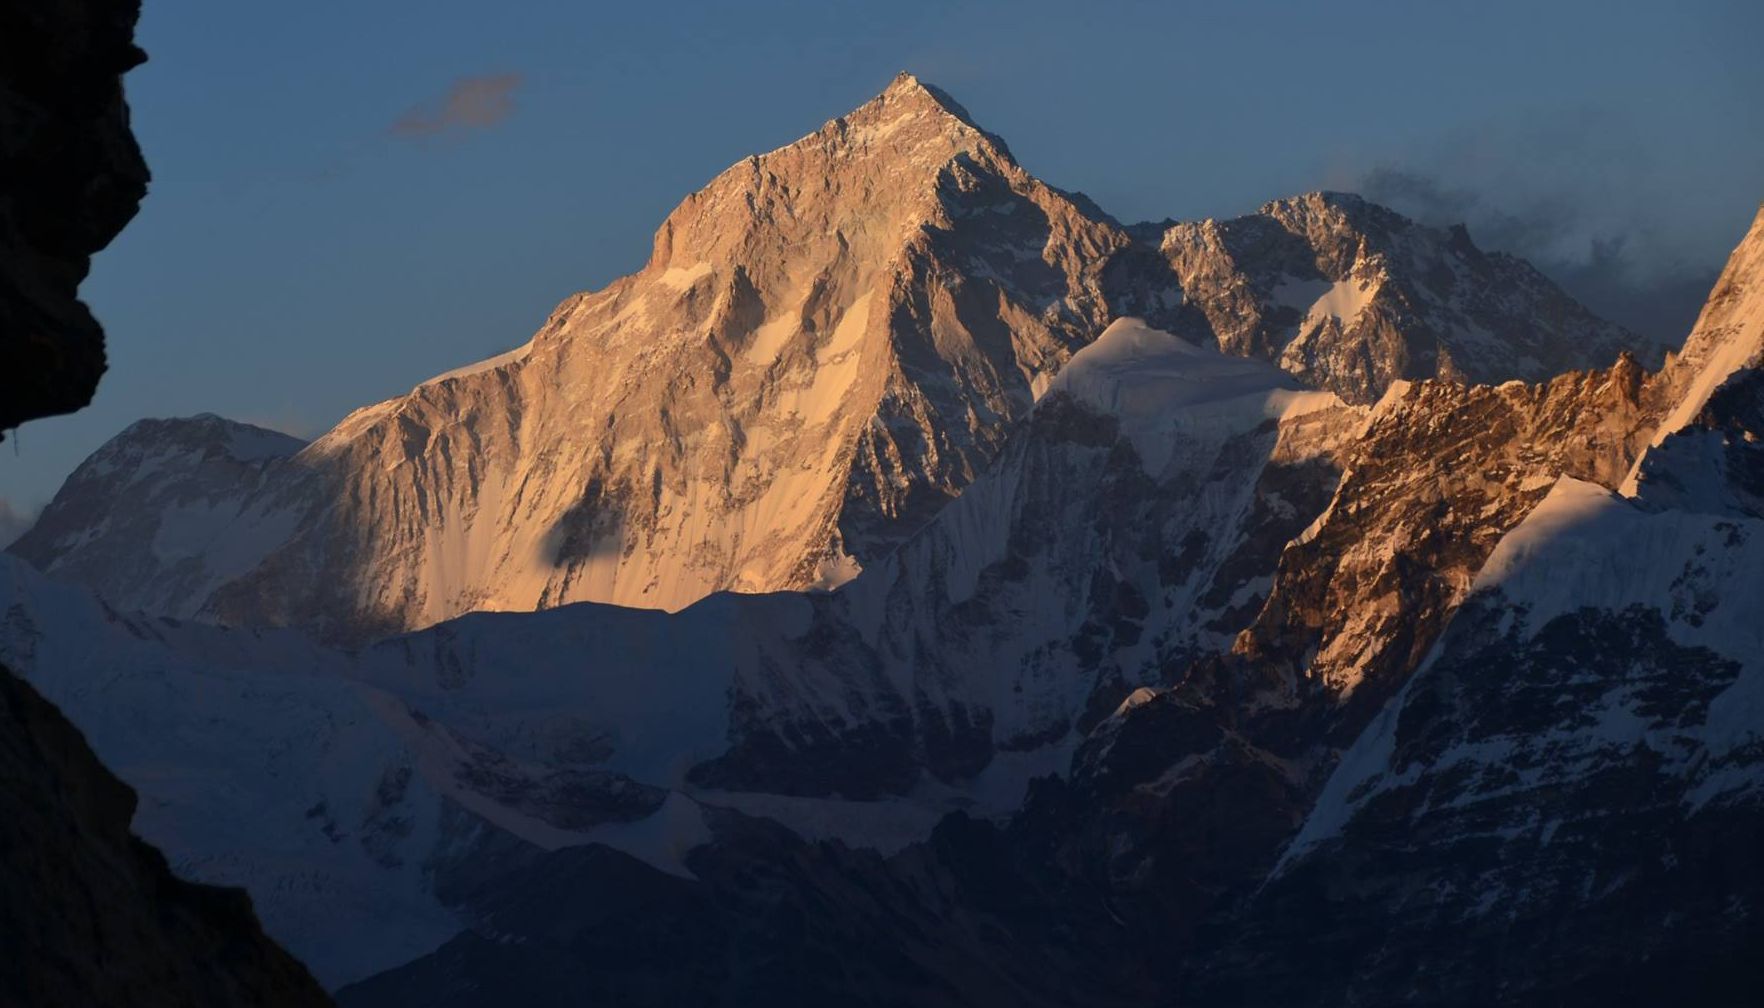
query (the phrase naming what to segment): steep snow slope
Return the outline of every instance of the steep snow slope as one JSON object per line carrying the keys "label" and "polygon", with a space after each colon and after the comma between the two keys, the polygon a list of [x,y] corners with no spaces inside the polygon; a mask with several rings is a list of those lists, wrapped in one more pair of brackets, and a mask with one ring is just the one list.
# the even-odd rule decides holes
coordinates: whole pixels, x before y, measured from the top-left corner
{"label": "steep snow slope", "polygon": [[[865,780],[881,794],[910,789],[921,768],[944,782],[997,771],[1013,778],[1013,759],[1062,753],[1133,688],[1158,680],[1175,656],[1222,646],[1258,606],[1279,548],[1320,511],[1338,475],[1335,455],[1362,417],[1327,394],[1304,392],[1270,366],[1228,358],[1124,319],[1077,356],[989,471],[920,534],[835,595],[814,601],[814,620],[777,669],[739,670],[739,693],[768,701],[736,706],[732,752],[701,772],[701,779],[744,788],[751,778],[816,794]],[[879,728],[866,750],[856,752],[836,726],[851,716],[854,701]],[[808,694],[789,677],[793,669],[824,692]],[[1020,776],[1007,791],[1013,804],[1022,792]],[[1064,757],[1034,765],[1055,770]]]}
{"label": "steep snow slope", "polygon": [[[1743,371],[1764,366],[1764,205],[1725,267],[1681,351],[1675,355],[1647,389],[1652,406],[1663,416],[1650,441],[1656,452],[1670,439],[1674,442],[1669,451],[1718,453],[1721,449],[1707,443],[1711,437],[1728,440],[1720,431],[1709,431],[1708,418],[1701,416],[1723,385]],[[1640,460],[1622,489],[1625,494],[1634,496],[1645,473]],[[1744,408],[1742,403],[1729,402],[1725,408],[1728,412]],[[1679,466],[1688,477],[1693,466]]]}

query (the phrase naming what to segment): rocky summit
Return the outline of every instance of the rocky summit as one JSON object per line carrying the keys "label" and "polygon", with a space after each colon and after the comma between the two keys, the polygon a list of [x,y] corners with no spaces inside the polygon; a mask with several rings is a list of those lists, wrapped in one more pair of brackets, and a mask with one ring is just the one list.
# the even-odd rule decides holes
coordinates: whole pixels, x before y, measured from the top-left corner
{"label": "rocky summit", "polygon": [[345,1004],[1220,1005],[1737,1003],[1758,984],[1764,881],[1750,857],[1764,841],[1764,555],[1764,212],[1745,237],[1684,344],[1663,349],[1595,317],[1523,262],[1342,193],[1299,195],[1234,220],[1121,225],[1083,198],[1036,181],[947,94],[904,74],[874,100],[793,144],[736,164],[670,213],[641,272],[563,303],[529,344],[356,412],[311,444],[212,416],[138,422],[92,456],[0,566],[0,656],[67,712],[106,763],[144,795],[133,825],[195,879],[247,888],[266,926]]}

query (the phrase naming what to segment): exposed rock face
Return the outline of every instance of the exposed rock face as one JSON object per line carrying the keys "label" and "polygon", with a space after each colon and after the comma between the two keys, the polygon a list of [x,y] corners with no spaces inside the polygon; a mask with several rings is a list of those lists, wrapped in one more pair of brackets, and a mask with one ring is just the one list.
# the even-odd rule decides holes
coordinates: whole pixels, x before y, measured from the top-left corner
{"label": "exposed rock face", "polygon": [[1209,332],[1225,352],[1268,359],[1314,386],[1331,390],[1351,402],[1372,403],[1396,380],[1437,377],[1471,382],[1542,381],[1570,370],[1606,367],[1624,350],[1638,351],[1648,363],[1657,365],[1660,351],[1620,327],[1598,319],[1521,259],[1478,249],[1464,230],[1430,228],[1346,193],[1315,193],[1268,203],[1256,214],[1230,220],[1138,226],[1141,236],[1156,240],[1182,291],[1184,304],[1151,318],[1181,333]]}
{"label": "exposed rock face", "polygon": [[[425,383],[408,396],[359,411],[238,498],[235,540],[260,544],[248,570],[210,568],[204,590],[179,592],[149,609],[237,622],[299,624],[342,636],[419,626],[474,609],[532,609],[586,599],[674,610],[718,589],[757,591],[837,584],[899,542],[971,481],[1060,366],[1107,322],[1097,275],[1127,237],[1099,214],[1029,176],[948,97],[903,74],[877,99],[798,142],[734,166],[684,202],[661,227],[647,267],[601,291],[568,299],[524,349]],[[46,533],[20,546],[20,552],[56,568],[68,543]]]}
{"label": "exposed rock face", "polygon": [[[329,1004],[305,968],[263,935],[244,892],[190,884],[173,876],[163,855],[131,834],[136,794],[101,765],[78,730],[33,689],[0,666],[0,947],[0,1001],[31,1006],[142,1005]],[[132,2],[3,0],[0,4],[0,431],[31,419],[77,409],[89,402],[104,367],[103,332],[76,295],[92,254],[106,245],[134,214],[148,176],[129,129],[119,76],[144,58],[131,42],[138,6]]]}
{"label": "exposed rock face", "polygon": [[1616,486],[1638,455],[1650,427],[1639,401],[1643,373],[1627,358],[1608,370],[1565,374],[1544,385],[1469,386],[1438,380],[1399,384],[1379,403],[1346,461],[1348,471],[1330,506],[1315,526],[1283,553],[1270,604],[1237,642],[1236,652],[1270,673],[1279,670],[1275,692],[1296,698],[1300,676],[1333,692],[1352,693],[1366,678],[1398,683],[1426,651],[1500,537],[1520,521],[1564,472]]}
{"label": "exposed rock face", "polygon": [[0,432],[37,417],[69,412],[88,403],[105,366],[102,330],[76,295],[92,254],[105,246],[135,214],[149,177],[129,127],[120,76],[145,58],[132,41],[138,6],[136,0],[33,2],[10,0],[0,5],[0,181],[0,373],[7,376],[4,396],[0,396]]}
{"label": "exposed rock face", "polygon": [[[1711,495],[1756,493],[1756,477],[1746,478],[1745,471],[1755,464],[1757,439],[1745,437],[1745,417],[1758,409],[1745,387],[1756,389],[1754,373],[1764,366],[1764,209],[1762,205],[1753,223],[1725,267],[1683,347],[1645,388],[1649,410],[1663,417],[1654,432],[1647,461],[1657,466],[1661,458],[1691,452],[1702,457],[1701,465],[1686,460],[1673,466],[1682,504],[1707,503]],[[1637,494],[1637,482],[1648,477],[1647,465],[1638,466],[1622,489],[1627,495]],[[1650,488],[1650,495],[1662,500],[1665,488]]]}
{"label": "exposed rock face", "polygon": [[1380,1002],[1399,990],[1430,1003],[1586,1004],[1684,997],[1704,1003],[1739,1003],[1764,975],[1753,954],[1764,934],[1764,878],[1748,853],[1764,840],[1764,746],[1757,715],[1764,692],[1764,639],[1757,622],[1764,526],[1758,519],[1636,506],[1595,485],[1565,478],[1497,550],[1427,664],[1347,752],[1270,881],[1248,902],[1218,957],[1196,956],[1196,987],[1206,1000]]}

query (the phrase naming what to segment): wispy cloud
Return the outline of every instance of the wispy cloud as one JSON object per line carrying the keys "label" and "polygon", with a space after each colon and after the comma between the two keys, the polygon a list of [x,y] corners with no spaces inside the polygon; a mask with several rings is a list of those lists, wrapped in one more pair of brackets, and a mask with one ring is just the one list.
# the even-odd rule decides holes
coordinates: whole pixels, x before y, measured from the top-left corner
{"label": "wispy cloud", "polygon": [[1406,151],[1391,151],[1340,173],[1337,184],[1424,222],[1437,225],[1465,223],[1479,247],[1522,255],[1596,312],[1672,347],[1682,342],[1725,257],[1726,231],[1711,228],[1672,185],[1660,152],[1640,147],[1609,114],[1589,113],[1573,116],[1561,113],[1526,116],[1418,141]]}
{"label": "wispy cloud", "polygon": [[412,108],[392,123],[388,130],[394,136],[415,139],[450,133],[462,133],[493,127],[508,118],[515,109],[515,94],[523,82],[522,74],[514,73],[467,76],[455,79],[446,94]]}
{"label": "wispy cloud", "polygon": [[1479,247],[1521,255],[1596,312],[1672,348],[1681,342],[1714,283],[1720,260],[1693,261],[1674,250],[1671,241],[1643,222],[1603,220],[1573,197],[1511,191],[1495,194],[1455,185],[1434,174],[1386,166],[1367,172],[1353,187],[1364,196],[1424,222],[1439,225],[1465,223]]}

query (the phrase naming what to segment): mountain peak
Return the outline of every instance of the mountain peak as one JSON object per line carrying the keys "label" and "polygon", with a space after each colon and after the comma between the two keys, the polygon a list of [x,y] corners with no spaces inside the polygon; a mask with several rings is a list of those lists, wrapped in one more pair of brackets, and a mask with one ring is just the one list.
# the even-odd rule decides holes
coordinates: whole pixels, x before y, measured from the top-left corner
{"label": "mountain peak", "polygon": [[914,113],[928,113],[952,116],[971,128],[979,128],[965,108],[945,91],[922,80],[910,72],[903,70],[895,76],[887,87],[874,99],[860,107],[859,111],[874,108],[888,113],[891,118]]}
{"label": "mountain peak", "polygon": [[1269,359],[1313,386],[1328,389],[1355,403],[1373,403],[1394,380],[1433,377],[1494,384],[1515,378],[1539,382],[1566,371],[1607,365],[1624,349],[1638,351],[1650,365],[1648,346],[1633,334],[1594,316],[1523,261],[1478,250],[1466,230],[1433,228],[1351,193],[1317,191],[1269,201],[1257,213],[1233,219],[1164,225],[1160,236],[1138,228],[1141,241],[1155,238],[1190,306],[1190,322],[1151,312],[1152,318],[1187,336],[1196,311],[1206,319],[1197,340],[1211,339],[1230,353]]}
{"label": "mountain peak", "polygon": [[1258,210],[1259,215],[1279,221],[1285,226],[1303,228],[1311,224],[1345,225],[1356,230],[1403,231],[1415,227],[1414,222],[1393,210],[1367,200],[1358,194],[1336,191],[1320,190],[1269,201]]}
{"label": "mountain peak", "polygon": [[1283,208],[1298,206],[1327,207],[1349,212],[1361,210],[1368,206],[1374,205],[1358,194],[1329,190],[1317,190],[1267,201],[1258,211],[1263,214],[1271,214]]}
{"label": "mountain peak", "polygon": [[[1707,408],[1725,385],[1746,379],[1741,373],[1764,368],[1764,205],[1760,206],[1752,225],[1731,254],[1687,339],[1650,385],[1648,399],[1662,417],[1650,440],[1650,454],[1670,440],[1671,436],[1688,428],[1705,428],[1717,418],[1707,414]],[[1661,460],[1644,458],[1637,461],[1621,491],[1626,495],[1636,495],[1644,464],[1658,468]],[[1748,448],[1736,446],[1749,455]]]}
{"label": "mountain peak", "polygon": [[965,180],[951,184],[972,187],[982,175],[1003,188],[1040,186],[1015,161],[1004,141],[977,126],[962,106],[942,90],[902,71],[877,96],[788,144],[733,164],[674,210],[658,231],[649,268],[663,271],[678,268],[699,278],[705,265],[741,261],[751,284],[776,296],[796,284],[778,260],[753,255],[757,247],[804,249],[817,238],[833,235],[845,242],[866,234],[890,246],[879,261],[885,261],[895,247],[945,211],[943,188],[952,169]]}
{"label": "mountain peak", "polygon": [[861,149],[880,143],[898,152],[907,148],[926,148],[948,154],[956,151],[988,148],[1009,160],[1008,149],[1002,140],[980,127],[965,108],[945,91],[903,70],[875,97],[825,124],[822,129],[798,142],[852,144]]}
{"label": "mountain peak", "polygon": [[255,461],[294,454],[307,444],[303,439],[271,429],[205,412],[188,417],[146,418],[133,423],[99,449],[98,455],[120,452],[217,451],[240,461]]}

